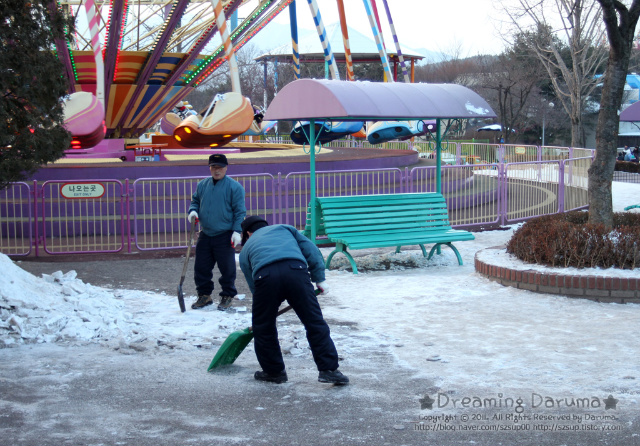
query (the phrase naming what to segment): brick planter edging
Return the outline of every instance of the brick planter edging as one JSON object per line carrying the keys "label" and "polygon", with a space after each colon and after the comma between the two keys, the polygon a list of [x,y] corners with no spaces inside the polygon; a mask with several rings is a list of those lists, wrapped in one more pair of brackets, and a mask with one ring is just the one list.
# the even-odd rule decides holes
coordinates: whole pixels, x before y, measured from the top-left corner
{"label": "brick planter edging", "polygon": [[[586,299],[601,302],[612,303],[640,303],[640,279],[613,277],[577,275],[550,273],[528,269],[513,269],[505,267],[492,265],[479,260],[476,253],[475,260],[475,271],[502,285],[541,293],[565,295],[569,297]],[[501,247],[487,249],[505,249]]]}

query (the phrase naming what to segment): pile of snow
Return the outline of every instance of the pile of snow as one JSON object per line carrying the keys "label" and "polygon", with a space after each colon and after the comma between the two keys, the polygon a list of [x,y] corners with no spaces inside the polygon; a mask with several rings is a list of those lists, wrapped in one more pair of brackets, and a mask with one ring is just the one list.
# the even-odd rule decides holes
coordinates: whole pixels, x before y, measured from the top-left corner
{"label": "pile of snow", "polygon": [[35,343],[51,343],[74,344],[99,343],[112,348],[142,350],[157,346],[176,348],[214,347],[232,331],[250,326],[250,316],[246,312],[246,307],[237,306],[238,313],[223,313],[214,324],[205,315],[209,311],[180,313],[175,296],[134,290],[114,290],[93,286],[78,279],[75,270],[64,274],[60,271],[38,278],[15,265],[6,255],[0,254],[0,267],[3,273],[0,277],[0,348]]}
{"label": "pile of snow", "polygon": [[77,279],[75,271],[71,271],[64,274],[60,271],[42,278],[37,278],[18,267],[6,255],[0,255],[0,267],[4,273],[0,277],[0,342],[6,346],[12,344],[54,342],[77,340],[84,341],[130,336],[133,331],[132,314],[125,312],[125,307],[117,292],[91,286]]}

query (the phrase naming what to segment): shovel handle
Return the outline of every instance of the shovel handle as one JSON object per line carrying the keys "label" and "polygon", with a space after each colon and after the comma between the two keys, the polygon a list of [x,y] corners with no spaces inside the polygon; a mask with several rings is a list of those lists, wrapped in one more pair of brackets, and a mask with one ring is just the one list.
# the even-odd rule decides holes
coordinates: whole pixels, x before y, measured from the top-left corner
{"label": "shovel handle", "polygon": [[[279,316],[287,312],[293,308],[289,305],[278,311],[277,316]],[[321,292],[321,290],[317,289],[315,291],[316,296],[320,294]],[[249,327],[249,331],[252,331],[252,327]]]}
{"label": "shovel handle", "polygon": [[287,312],[293,308],[290,305],[285,307],[279,311],[278,310],[277,316],[279,316]]}
{"label": "shovel handle", "polygon": [[177,291],[178,301],[181,312],[184,313],[186,310],[184,301],[184,297],[182,288],[185,278],[188,264],[190,256],[191,249],[194,242],[194,238],[196,225],[198,223],[198,219],[191,225],[188,245],[182,272]]}

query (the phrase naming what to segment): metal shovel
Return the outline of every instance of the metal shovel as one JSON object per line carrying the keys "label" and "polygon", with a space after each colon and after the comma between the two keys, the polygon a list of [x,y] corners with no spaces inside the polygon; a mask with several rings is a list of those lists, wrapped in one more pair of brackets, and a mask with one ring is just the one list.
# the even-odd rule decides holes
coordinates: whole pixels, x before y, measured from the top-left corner
{"label": "metal shovel", "polygon": [[184,313],[186,310],[184,300],[184,296],[182,286],[184,282],[189,260],[190,256],[190,252],[194,242],[195,229],[198,222],[198,218],[194,223],[192,223],[188,245],[184,263],[182,273],[178,287],[177,292],[178,300],[181,312]]}

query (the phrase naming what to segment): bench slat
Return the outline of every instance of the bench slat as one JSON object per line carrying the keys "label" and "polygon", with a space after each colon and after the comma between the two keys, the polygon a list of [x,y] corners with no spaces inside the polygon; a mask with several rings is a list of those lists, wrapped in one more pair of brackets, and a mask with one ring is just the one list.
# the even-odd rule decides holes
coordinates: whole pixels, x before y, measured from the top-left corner
{"label": "bench slat", "polygon": [[474,238],[472,234],[466,231],[449,229],[445,230],[441,230],[427,231],[420,233],[413,231],[393,230],[377,232],[378,233],[342,234],[332,234],[331,237],[336,240],[339,239],[345,241],[349,240],[349,243],[356,242],[363,240],[388,240],[429,240],[446,235]]}
{"label": "bench slat", "polygon": [[398,229],[407,231],[440,230],[452,229],[451,226],[442,222],[407,222],[403,220],[396,220],[381,224],[369,223],[361,225],[332,225],[328,223],[324,226],[324,230],[332,234],[339,233],[374,231],[388,229]]}
{"label": "bench slat", "polygon": [[380,200],[351,200],[343,202],[329,202],[325,201],[321,198],[319,201],[321,207],[326,210],[331,209],[341,209],[359,207],[399,206],[407,205],[411,207],[424,206],[428,208],[431,208],[440,204],[444,204],[446,207],[446,203],[443,198],[437,199],[433,198],[427,199],[423,199],[417,198],[412,200],[408,199],[388,201]]}
{"label": "bench slat", "polygon": [[378,201],[382,203],[388,203],[397,201],[418,202],[422,200],[441,200],[444,198],[442,194],[436,193],[402,193],[398,194],[381,194],[359,195],[324,197],[317,197],[318,200],[328,204],[340,204],[352,202],[374,202]]}
{"label": "bench slat", "polygon": [[449,226],[433,226],[429,227],[427,226],[418,228],[414,227],[404,227],[401,225],[395,225],[386,227],[380,226],[371,226],[362,228],[359,230],[356,228],[342,228],[329,230],[330,237],[352,237],[356,236],[360,233],[364,233],[374,235],[374,234],[397,233],[412,233],[414,234],[419,233],[432,234],[447,231],[453,229]]}
{"label": "bench slat", "polygon": [[385,212],[411,212],[413,213],[420,212],[428,215],[434,213],[447,213],[446,204],[442,203],[430,207],[428,206],[380,206],[374,207],[368,206],[364,207],[353,206],[348,208],[332,209],[327,209],[323,207],[321,209],[324,216],[341,215],[348,215]]}
{"label": "bench slat", "polygon": [[326,225],[338,226],[341,225],[350,226],[356,224],[383,224],[387,222],[398,221],[411,222],[418,226],[422,223],[438,222],[449,225],[448,214],[445,212],[440,212],[433,214],[429,214],[425,212],[414,212],[406,211],[394,213],[388,212],[372,213],[370,212],[362,214],[337,216],[333,215],[323,215],[322,222]]}
{"label": "bench slat", "polygon": [[[353,249],[361,249],[375,247],[398,246],[402,246],[437,243],[442,243],[458,241],[474,240],[472,233],[447,232],[435,234],[431,237],[426,236],[422,237],[415,237],[415,234],[403,236],[399,235],[394,237],[376,238],[367,239],[366,236],[349,239],[348,246]],[[346,242],[339,238],[335,238],[334,241],[344,243]]]}

